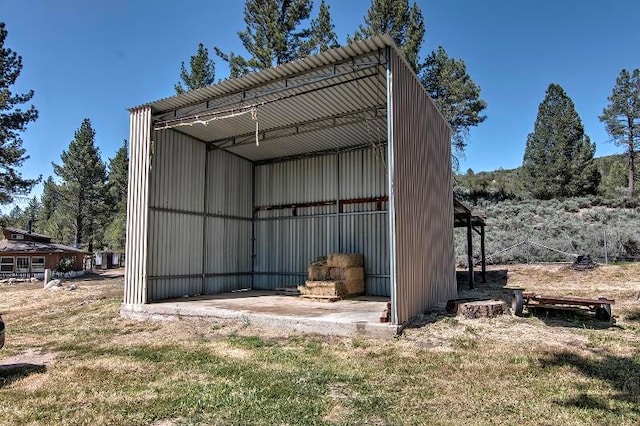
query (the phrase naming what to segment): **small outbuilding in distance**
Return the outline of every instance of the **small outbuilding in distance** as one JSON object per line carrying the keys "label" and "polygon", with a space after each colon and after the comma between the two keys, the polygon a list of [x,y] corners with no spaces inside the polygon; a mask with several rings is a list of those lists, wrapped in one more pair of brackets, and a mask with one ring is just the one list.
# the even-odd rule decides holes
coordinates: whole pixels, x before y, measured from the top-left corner
{"label": "small outbuilding in distance", "polygon": [[454,218],[450,142],[451,130],[389,36],[379,36],[290,63],[147,104],[131,109],[130,154],[124,312],[135,312],[142,305],[171,298],[229,292],[243,289],[268,290],[304,282],[310,261],[332,252],[364,253],[366,294],[391,298],[391,324],[401,325],[429,308],[456,297],[453,237]]}

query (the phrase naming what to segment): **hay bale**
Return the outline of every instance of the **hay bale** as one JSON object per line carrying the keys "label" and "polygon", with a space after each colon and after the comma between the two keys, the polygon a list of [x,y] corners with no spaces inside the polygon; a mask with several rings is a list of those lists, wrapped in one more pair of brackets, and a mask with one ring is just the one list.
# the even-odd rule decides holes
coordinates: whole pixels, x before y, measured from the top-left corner
{"label": "hay bale", "polygon": [[352,280],[350,281],[306,281],[305,286],[299,286],[298,289],[301,295],[320,296],[324,296],[334,298],[341,298],[363,294],[364,292],[364,280]]}
{"label": "hay bale", "polygon": [[364,269],[361,267],[350,267],[348,268],[329,268],[329,276],[331,280],[338,281],[364,280]]}
{"label": "hay bale", "polygon": [[320,256],[315,260],[310,263],[311,266],[326,266],[327,264],[327,256]]}
{"label": "hay bale", "polygon": [[336,289],[338,285],[338,282],[332,281],[306,281],[304,286],[299,286],[298,289],[301,295],[325,296],[332,297],[339,296],[339,295]]}
{"label": "hay bale", "polygon": [[364,264],[364,258],[363,254],[359,253],[333,253],[328,255],[327,262],[327,266],[331,268],[339,268],[362,267]]}
{"label": "hay bale", "polygon": [[345,296],[354,296],[361,295],[365,293],[365,284],[364,279],[358,279],[360,280],[355,280],[343,281],[345,290]]}
{"label": "hay bale", "polygon": [[308,269],[308,277],[310,281],[319,281],[326,280],[330,279],[330,269],[326,265],[315,265],[312,263]]}

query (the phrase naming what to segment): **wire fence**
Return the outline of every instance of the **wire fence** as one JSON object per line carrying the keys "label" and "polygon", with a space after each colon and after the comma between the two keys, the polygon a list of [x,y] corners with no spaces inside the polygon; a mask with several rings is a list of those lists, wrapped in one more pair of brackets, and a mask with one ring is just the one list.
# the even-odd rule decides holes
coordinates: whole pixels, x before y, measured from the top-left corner
{"label": "wire fence", "polygon": [[[546,235],[544,239],[534,238],[518,235],[506,239],[504,235],[492,238],[490,229],[487,231],[486,254],[486,260],[488,264],[531,263],[572,263],[579,255],[589,255],[594,262],[605,264],[626,261],[640,261],[640,240],[629,233],[637,230],[604,229],[596,235],[592,233],[577,233],[573,235]],[[467,243],[456,234],[456,260],[459,265],[467,266]],[[481,263],[481,255],[479,237],[473,241],[473,255],[475,264]]]}

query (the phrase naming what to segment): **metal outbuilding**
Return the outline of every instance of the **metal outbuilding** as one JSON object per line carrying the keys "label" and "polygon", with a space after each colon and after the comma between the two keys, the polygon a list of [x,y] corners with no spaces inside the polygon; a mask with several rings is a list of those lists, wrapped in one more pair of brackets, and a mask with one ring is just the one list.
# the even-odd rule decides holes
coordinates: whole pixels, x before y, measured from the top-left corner
{"label": "metal outbuilding", "polygon": [[454,219],[450,149],[451,130],[389,36],[379,36],[283,65],[154,102],[131,109],[130,155],[124,311],[152,302],[189,295],[215,294],[243,289],[268,290],[304,282],[309,261],[332,252],[364,252],[366,289],[368,294],[391,297],[391,321],[399,325],[430,308],[456,296],[453,238]]}

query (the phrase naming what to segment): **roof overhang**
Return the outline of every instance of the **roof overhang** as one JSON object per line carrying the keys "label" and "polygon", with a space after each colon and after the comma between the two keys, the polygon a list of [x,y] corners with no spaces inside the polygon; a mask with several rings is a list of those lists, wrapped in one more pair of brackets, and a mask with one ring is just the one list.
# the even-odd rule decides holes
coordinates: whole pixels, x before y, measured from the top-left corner
{"label": "roof overhang", "polygon": [[133,109],[151,107],[154,131],[175,131],[186,134],[215,148],[222,149],[255,162],[262,162],[289,157],[360,148],[370,146],[375,148],[387,142],[387,63],[389,54],[401,55],[390,37],[383,35],[360,41],[313,56],[210,86],[142,105]]}

